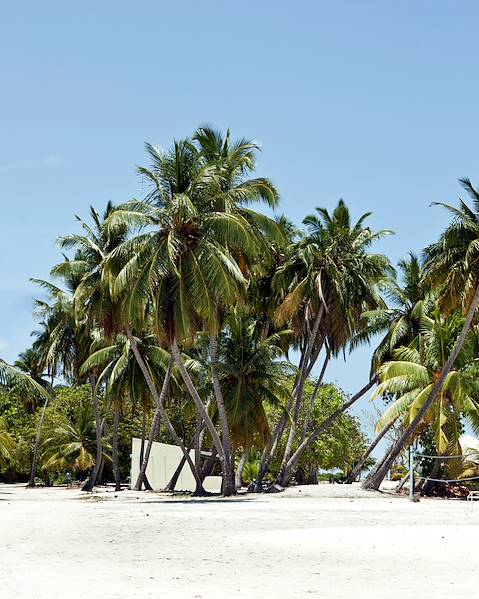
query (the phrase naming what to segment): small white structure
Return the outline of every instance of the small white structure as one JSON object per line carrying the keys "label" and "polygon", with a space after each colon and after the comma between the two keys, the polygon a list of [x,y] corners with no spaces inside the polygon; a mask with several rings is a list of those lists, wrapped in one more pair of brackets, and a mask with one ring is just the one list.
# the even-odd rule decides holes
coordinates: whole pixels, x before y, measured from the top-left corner
{"label": "small white structure", "polygon": [[[148,480],[154,490],[158,491],[164,489],[172,477],[182,458],[183,454],[180,448],[174,445],[156,442],[153,443],[146,472]],[[132,438],[131,465],[131,484],[133,487],[139,475],[140,465],[140,459],[141,439],[137,438]],[[188,464],[186,462],[181,471],[176,486],[176,490],[193,492],[196,486],[194,477]],[[220,493],[221,489],[221,476],[210,476],[205,478],[203,485],[207,491]],[[190,455],[194,461],[194,450],[190,450]]]}

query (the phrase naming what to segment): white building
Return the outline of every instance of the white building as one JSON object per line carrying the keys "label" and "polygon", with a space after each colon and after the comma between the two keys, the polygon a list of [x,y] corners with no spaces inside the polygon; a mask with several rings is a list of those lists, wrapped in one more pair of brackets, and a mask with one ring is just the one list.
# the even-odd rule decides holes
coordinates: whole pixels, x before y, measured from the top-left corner
{"label": "white building", "polygon": [[[154,490],[159,491],[165,488],[179,464],[182,458],[183,454],[180,448],[174,445],[156,442],[153,443],[146,472],[148,480]],[[132,438],[131,465],[131,484],[133,487],[139,475],[140,465],[140,457],[141,439],[137,438]],[[196,486],[195,481],[190,468],[186,462],[181,471],[176,486],[176,490],[181,491],[194,491]],[[210,476],[205,478],[203,486],[207,491],[220,493],[221,488],[221,476]],[[194,461],[194,450],[190,450],[190,455]]]}

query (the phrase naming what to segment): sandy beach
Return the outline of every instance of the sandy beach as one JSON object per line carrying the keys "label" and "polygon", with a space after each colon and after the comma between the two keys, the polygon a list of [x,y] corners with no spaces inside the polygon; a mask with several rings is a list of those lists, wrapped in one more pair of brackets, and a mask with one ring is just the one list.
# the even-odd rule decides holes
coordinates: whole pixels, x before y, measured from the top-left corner
{"label": "sandy beach", "polygon": [[118,494],[103,491],[87,495],[68,489],[26,489],[21,486],[1,485],[0,490],[0,527],[2,538],[0,549],[0,597],[23,599],[99,597],[124,598],[170,597],[175,598],[252,598],[323,597],[349,599],[361,597],[401,598],[433,596],[439,598],[473,593],[477,583],[477,540],[479,532],[479,507],[457,501],[424,500],[411,504],[407,499],[363,492],[356,487],[329,485],[293,488],[280,495],[245,496],[234,499],[209,499],[167,498],[155,494],[124,491]]}

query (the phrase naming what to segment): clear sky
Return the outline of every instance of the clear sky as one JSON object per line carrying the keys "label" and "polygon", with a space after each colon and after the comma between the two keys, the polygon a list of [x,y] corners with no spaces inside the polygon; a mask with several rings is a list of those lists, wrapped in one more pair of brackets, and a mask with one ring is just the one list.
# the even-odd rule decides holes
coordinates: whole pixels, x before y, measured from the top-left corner
{"label": "clear sky", "polygon": [[[0,132],[0,356],[10,361],[30,343],[32,297],[36,292],[28,277],[47,278],[50,267],[60,258],[54,238],[75,229],[74,214],[86,215],[89,203],[101,208],[109,199],[116,203],[141,195],[141,185],[133,167],[147,162],[143,147],[145,141],[168,147],[174,137],[188,136],[198,125],[206,122],[262,142],[258,173],[272,178],[281,191],[283,211],[298,223],[318,205],[331,208],[342,196],[356,215],[372,210],[371,225],[375,228],[393,228],[397,234],[382,241],[380,248],[396,262],[410,250],[418,250],[437,237],[447,218],[439,208],[429,208],[430,201],[455,201],[460,191],[456,178],[466,175],[477,181],[478,100],[479,96],[477,28],[479,3],[466,1],[287,1],[281,0],[241,1],[120,1],[29,1],[4,3],[0,25]],[[348,391],[355,392],[366,380],[370,352],[362,349],[345,362],[335,363],[328,374]]]}

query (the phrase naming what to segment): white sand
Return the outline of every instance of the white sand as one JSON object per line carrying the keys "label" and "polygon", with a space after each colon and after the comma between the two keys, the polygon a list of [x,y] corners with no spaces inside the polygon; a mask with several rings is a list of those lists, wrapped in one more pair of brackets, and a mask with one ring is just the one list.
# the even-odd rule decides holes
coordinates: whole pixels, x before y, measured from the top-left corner
{"label": "white sand", "polygon": [[75,490],[24,489],[18,486],[0,485],[0,597],[12,599],[99,598],[273,598],[308,597],[402,599],[417,598],[475,597],[477,593],[479,527],[479,506],[455,501],[423,500],[416,505],[405,499],[361,492],[357,488],[338,485],[324,485],[292,489],[281,495],[249,496],[231,500],[212,499],[200,500],[163,498],[158,495],[125,491],[116,496],[111,492],[86,496]]}

